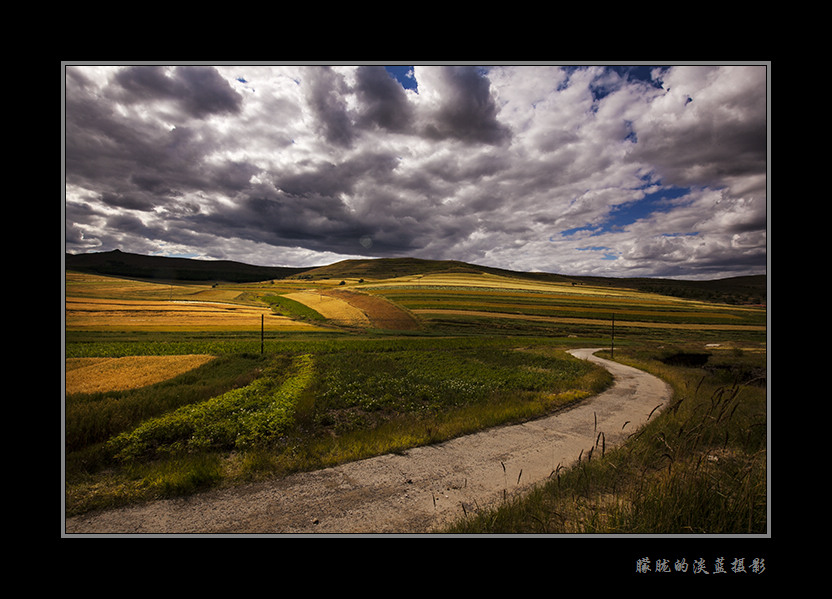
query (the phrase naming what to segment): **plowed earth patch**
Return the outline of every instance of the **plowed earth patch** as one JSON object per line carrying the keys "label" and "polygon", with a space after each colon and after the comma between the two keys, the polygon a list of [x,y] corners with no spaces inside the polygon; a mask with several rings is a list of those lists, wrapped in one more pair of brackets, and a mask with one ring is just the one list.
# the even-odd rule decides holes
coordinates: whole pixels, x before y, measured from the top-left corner
{"label": "plowed earth patch", "polygon": [[364,293],[359,293],[348,291],[334,290],[326,293],[331,297],[338,298],[361,310],[367,317],[373,327],[382,329],[399,330],[415,330],[419,328],[419,321],[410,313],[398,307],[384,298]]}

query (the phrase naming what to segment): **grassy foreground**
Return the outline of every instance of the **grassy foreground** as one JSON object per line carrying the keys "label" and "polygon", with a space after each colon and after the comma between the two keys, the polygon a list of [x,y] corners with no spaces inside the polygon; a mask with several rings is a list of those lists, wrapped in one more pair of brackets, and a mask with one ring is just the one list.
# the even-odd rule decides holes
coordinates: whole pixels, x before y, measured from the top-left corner
{"label": "grassy foreground", "polygon": [[615,352],[618,360],[655,374],[670,382],[675,392],[670,406],[619,448],[580,462],[577,467],[555,473],[551,479],[526,496],[508,500],[498,507],[468,516],[444,532],[456,534],[500,533],[505,534],[547,533],[552,534],[763,534],[767,532],[767,462],[765,354],[733,351],[709,359],[709,368],[694,366],[670,366],[666,352],[631,350]]}
{"label": "grassy foreground", "polygon": [[294,341],[281,352],[225,356],[166,382],[142,388],[91,394],[71,394],[66,397],[67,471],[66,511],[69,515],[141,501],[188,494],[199,490],[323,467],[439,441],[499,424],[537,417],[603,389],[611,381],[608,372],[575,358],[543,339],[405,339],[367,340]]}

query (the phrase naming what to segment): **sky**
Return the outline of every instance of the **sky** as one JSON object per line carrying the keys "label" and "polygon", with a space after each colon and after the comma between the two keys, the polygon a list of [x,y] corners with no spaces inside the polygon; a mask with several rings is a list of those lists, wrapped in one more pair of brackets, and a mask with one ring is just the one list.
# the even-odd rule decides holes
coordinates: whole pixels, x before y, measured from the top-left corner
{"label": "sky", "polygon": [[460,261],[514,270],[614,277],[658,277],[696,280],[767,273],[769,125],[767,99],[770,64],[633,65],[275,65],[217,64],[65,64],[63,109],[64,243],[66,253],[121,251],[152,255],[231,260],[258,265],[305,267],[367,257],[411,257]]}

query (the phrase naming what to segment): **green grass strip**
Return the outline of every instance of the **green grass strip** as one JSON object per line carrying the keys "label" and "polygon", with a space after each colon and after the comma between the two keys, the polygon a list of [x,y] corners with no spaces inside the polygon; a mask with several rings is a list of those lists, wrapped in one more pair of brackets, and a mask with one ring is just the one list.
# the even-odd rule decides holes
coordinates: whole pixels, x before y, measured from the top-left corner
{"label": "green grass strip", "polygon": [[215,449],[244,449],[267,443],[289,430],[294,421],[294,407],[301,393],[313,380],[314,364],[311,355],[302,355],[295,358],[288,374],[273,368],[265,371],[263,376],[244,387],[230,391],[201,403],[182,407],[162,416],[145,421],[132,431],[120,434],[110,442],[110,448],[118,459],[127,460],[155,455],[167,455],[196,450]]}
{"label": "green grass strip", "polygon": [[272,310],[276,314],[287,317],[297,319],[317,321],[323,321],[327,319],[315,310],[299,302],[283,296],[266,295],[262,299]]}

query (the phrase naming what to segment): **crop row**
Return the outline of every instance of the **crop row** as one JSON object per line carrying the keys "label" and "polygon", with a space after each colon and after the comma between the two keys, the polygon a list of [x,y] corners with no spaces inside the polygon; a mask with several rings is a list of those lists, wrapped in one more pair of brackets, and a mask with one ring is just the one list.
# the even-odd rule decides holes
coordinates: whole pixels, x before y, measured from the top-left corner
{"label": "crop row", "polygon": [[[237,400],[247,393],[269,394],[290,369],[293,360],[307,360],[309,355],[314,355],[316,373],[313,396],[321,409],[358,409],[370,411],[386,408],[404,411],[430,409],[482,400],[502,390],[557,392],[559,382],[575,376],[575,363],[553,358],[551,341],[540,338],[331,338],[310,336],[294,340],[275,340],[261,357],[255,351],[235,355],[236,342],[230,339],[216,361],[176,379],[141,389],[104,393],[67,395],[65,411],[67,449],[74,451],[100,442],[141,425],[142,435],[163,422],[181,421],[187,411],[194,418],[197,411],[232,400],[235,394],[225,396],[229,389],[250,383],[257,376],[264,379],[238,393]],[[93,344],[77,344],[94,354],[140,354],[205,353],[207,343],[157,342],[111,343],[93,352]],[[271,369],[263,373],[263,364],[271,364]],[[224,396],[223,400],[206,401],[215,396]],[[181,409],[176,417],[164,415]]]}
{"label": "crop row", "polygon": [[355,355],[330,354],[318,357],[320,374],[313,388],[322,408],[330,410],[360,409],[367,412],[386,410],[402,413],[444,410],[489,400],[502,393],[543,393],[552,394],[569,389],[588,368],[586,364],[558,356],[550,350],[524,350],[508,348],[461,348],[447,351],[401,351]]}
{"label": "crop row", "polygon": [[408,290],[391,289],[375,291],[410,310],[426,309],[471,310],[490,312],[503,312],[529,315],[595,318],[609,318],[612,313],[634,321],[683,322],[688,323],[725,322],[761,324],[765,322],[765,310],[728,309],[678,301],[651,301],[618,297],[605,298],[585,295],[570,296],[528,292],[518,293],[509,293],[501,291],[487,292],[480,290],[476,292],[467,292],[460,290]]}
{"label": "crop row", "polygon": [[[311,334],[283,335],[279,337],[266,339],[263,346],[266,354],[285,353],[291,354],[308,353],[342,353],[353,356],[356,352],[366,353],[412,350],[438,351],[461,348],[497,348],[514,346],[518,344],[532,345],[549,345],[551,340],[543,338],[458,337],[454,338],[436,337],[359,337],[316,333]],[[130,338],[95,341],[89,338],[68,339],[65,348],[66,358],[94,357],[112,357],[150,355],[176,355],[199,354],[223,355],[260,354],[261,344],[259,335],[205,335],[186,338],[176,333],[156,333],[145,338]]]}
{"label": "crop row", "polygon": [[320,313],[302,303],[284,296],[280,296],[268,294],[260,299],[268,305],[269,305],[273,312],[279,315],[291,318],[297,318],[306,320],[321,321],[326,320]]}
{"label": "crop row", "polygon": [[274,367],[247,386],[229,391],[208,401],[182,407],[159,417],[145,421],[132,431],[123,433],[111,440],[110,448],[115,456],[121,459],[128,459],[196,450],[217,449],[240,449],[252,447],[268,442],[278,437],[292,425],[295,404],[300,394],[311,382],[314,370],[311,356],[300,356],[295,359],[289,375]]}

